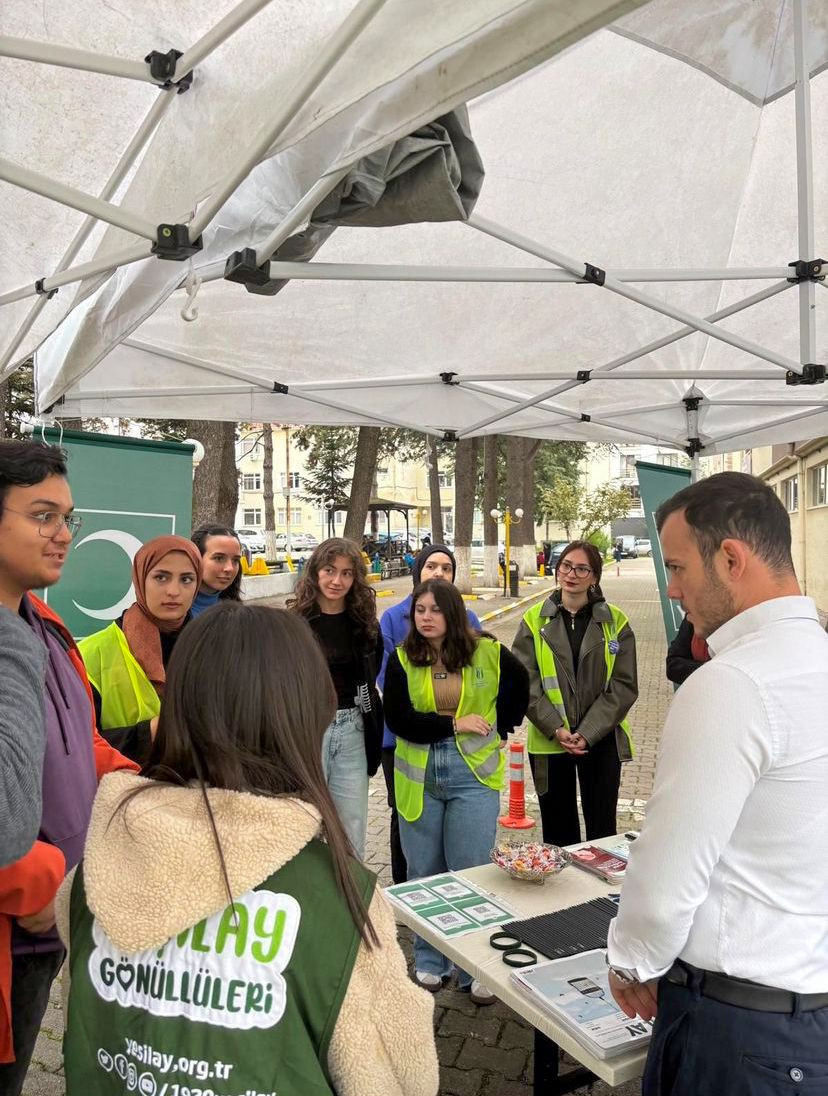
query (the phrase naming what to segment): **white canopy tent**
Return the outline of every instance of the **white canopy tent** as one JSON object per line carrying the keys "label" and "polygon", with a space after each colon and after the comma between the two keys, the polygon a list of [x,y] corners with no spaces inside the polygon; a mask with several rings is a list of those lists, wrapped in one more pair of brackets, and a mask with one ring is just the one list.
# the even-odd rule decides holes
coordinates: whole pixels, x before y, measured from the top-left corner
{"label": "white canopy tent", "polygon": [[[828,433],[828,400],[824,384],[826,292],[820,255],[828,254],[828,208],[824,186],[828,152],[828,5],[802,0],[698,0],[690,14],[681,0],[655,0],[564,53],[470,103],[471,126],[488,174],[470,222],[336,231],[312,264],[270,263],[269,275],[294,281],[273,300],[253,296],[222,278],[228,253],[252,245],[260,262],[306,218],[346,164],[343,155],[320,177],[321,153],[302,180],[308,189],[282,196],[285,157],[270,157],[235,192],[210,243],[181,265],[149,259],[124,268],[78,307],[36,356],[40,409],[62,402],[61,413],[336,423],[393,423],[458,436],[495,432],[554,438],[658,441],[696,454]],[[205,279],[197,295],[198,320],[187,324],[180,315],[187,298],[173,291],[189,276]],[[500,82],[480,72],[478,87]]]}

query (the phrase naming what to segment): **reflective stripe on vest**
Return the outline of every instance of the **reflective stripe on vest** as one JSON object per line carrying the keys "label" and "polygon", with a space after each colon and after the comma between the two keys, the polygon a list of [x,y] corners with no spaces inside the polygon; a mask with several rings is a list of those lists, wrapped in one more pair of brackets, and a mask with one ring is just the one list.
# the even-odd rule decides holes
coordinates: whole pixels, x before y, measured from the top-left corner
{"label": "reflective stripe on vest", "polygon": [[[471,664],[463,669],[461,677],[461,697],[456,713],[458,719],[467,714],[481,715],[493,728],[487,736],[465,733],[455,734],[454,742],[475,777],[483,784],[497,791],[502,790],[505,759],[500,746],[501,740],[496,728],[496,706],[500,676],[500,650],[497,642],[484,637],[478,640]],[[395,751],[395,794],[397,811],[410,823],[422,815],[424,794],[423,789],[430,746],[410,742],[398,736]],[[397,654],[407,677],[409,696],[413,707],[420,712],[436,712],[431,666],[421,667],[412,665],[402,648],[398,646]]]}
{"label": "reflective stripe on vest", "polygon": [[[569,730],[570,726],[561,692],[554,655],[551,648],[541,635],[542,623],[541,611],[543,602],[531,608],[524,616],[524,620],[533,635],[536,661],[541,677],[542,688],[547,698],[557,712],[563,727]],[[606,670],[605,689],[609,688],[617,655],[618,635],[628,622],[626,615],[616,606],[608,605],[613,621],[604,621],[601,625],[604,636],[604,658]],[[529,753],[538,754],[565,753],[564,749],[556,739],[550,739],[530,722],[527,737],[527,748]],[[625,719],[618,723],[627,736],[632,754],[633,746],[629,721]]]}
{"label": "reflective stripe on vest", "polygon": [[118,625],[113,622],[109,627],[79,641],[78,645],[90,682],[101,696],[101,715],[100,726],[102,730],[133,725],[157,716],[160,711],[160,700],[157,692],[130,650],[126,638]]}

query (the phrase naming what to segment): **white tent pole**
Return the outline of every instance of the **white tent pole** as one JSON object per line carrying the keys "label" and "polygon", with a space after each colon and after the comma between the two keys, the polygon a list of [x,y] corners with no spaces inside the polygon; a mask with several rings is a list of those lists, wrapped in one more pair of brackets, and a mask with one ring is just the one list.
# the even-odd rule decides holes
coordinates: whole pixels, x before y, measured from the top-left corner
{"label": "white tent pole", "polygon": [[258,266],[269,259],[279,246],[310,217],[316,207],[338,184],[348,173],[350,166],[326,175],[318,180],[256,249],[256,261]]}
{"label": "white tent pole", "polygon": [[[763,371],[743,372],[732,370],[713,370],[695,373],[678,370],[663,370],[651,369],[620,372],[603,372],[592,370],[593,380],[601,382],[608,381],[649,380],[678,380],[691,382],[696,381],[720,380],[778,381],[780,375],[775,371]],[[465,385],[477,382],[536,382],[552,380],[564,381],[577,385],[582,383],[573,372],[565,372],[482,374],[472,374],[460,373],[456,374],[457,382]]]}
{"label": "white tent pole", "polygon": [[143,61],[133,61],[128,59],[60,45],[53,43],[0,35],[0,56],[42,63],[50,65],[94,72],[152,83],[156,83],[151,76],[149,65]]}
{"label": "white tent pole", "polygon": [[778,419],[742,429],[734,433],[713,439],[717,447],[728,441],[754,435],[760,432],[764,433],[777,427],[804,420],[815,415],[828,414],[828,401],[823,406]]}
{"label": "white tent pole", "polygon": [[[590,371],[593,379],[607,379],[613,371],[624,365],[694,333],[695,329],[690,325]],[[495,414],[474,424],[465,431],[460,432],[461,437],[467,436],[517,412],[559,395],[582,383],[576,379],[553,387],[530,399],[508,412]],[[706,318],[711,322],[738,312],[790,288],[790,283],[785,281],[765,289],[712,314]],[[765,374],[760,374],[758,379],[766,379]]]}
{"label": "white tent pole", "polygon": [[[152,398],[202,395],[243,395],[257,392],[259,387],[247,384],[237,385],[205,385],[181,387],[153,387],[151,391]],[[146,398],[148,393],[147,388],[134,388],[128,389],[109,388],[100,390],[80,390],[65,399],[61,406],[61,418],[75,417],[71,411],[65,411],[67,407],[74,409],[85,400],[113,400]]]}
{"label": "white tent pole", "polygon": [[185,76],[262,9],[269,4],[272,0],[243,0],[181,56],[176,63],[174,77],[176,82]]}
{"label": "white tent pole", "polygon": [[289,394],[299,399],[322,406],[341,411],[350,416],[358,415],[372,422],[387,425],[395,426],[405,429],[413,429],[421,433],[441,438],[445,429],[427,427],[391,417],[383,411],[377,414],[373,414],[367,411],[318,396],[307,396],[300,392],[295,394],[291,387]]}
{"label": "white tent pole", "polygon": [[158,347],[139,339],[131,338],[122,339],[122,345],[149,353],[170,360],[179,362],[207,372],[236,379],[244,382],[259,390],[273,393],[273,381],[225,364],[219,364],[179,352]]}
{"label": "white tent pole", "polygon": [[[173,100],[172,95],[158,94],[144,120],[127,147],[99,196],[102,200],[108,200],[115,192]],[[48,300],[48,292],[39,296],[4,353],[0,357],[0,379],[6,365],[13,357],[18,347],[32,326]],[[89,216],[81,226],[58,264],[55,273],[62,271],[75,259],[97,221]]]}
{"label": "white tent pole", "polygon": [[691,458],[691,483],[697,482],[699,478],[700,468],[700,454],[695,452]]}
{"label": "white tent pole", "polygon": [[[801,374],[801,367],[798,363],[727,331],[719,328],[707,321],[620,282],[610,272],[605,272],[603,287],[623,297],[683,323],[718,340],[791,371]],[[472,215],[466,223],[483,232],[555,264],[581,277],[586,276],[587,268],[585,263],[534,241],[478,215]]]}
{"label": "white tent pole", "polygon": [[144,218],[111,203],[101,200],[74,188],[4,159],[0,159],[0,179],[19,187],[83,212],[145,238],[155,241],[157,234],[157,227]]}
{"label": "white tent pole", "polygon": [[[807,0],[794,0],[793,11],[795,70],[795,92],[799,260],[815,260],[812,139],[810,96],[810,78],[806,47],[808,39],[808,13]],[[814,282],[808,279],[799,282],[800,353],[802,364],[816,363],[816,323]]]}
{"label": "white tent pole", "polygon": [[[631,430],[628,424],[618,424],[610,420],[592,418],[591,422],[616,431],[622,436],[617,440],[622,443],[627,443],[640,439],[646,439],[657,444],[684,451],[685,447],[683,440],[637,429]],[[534,431],[544,431],[549,429],[550,423],[539,421],[511,429],[497,430],[498,434],[518,436],[533,436]],[[587,441],[596,439],[569,437],[565,440]],[[564,425],[561,423],[552,423],[553,426]],[[573,422],[573,427],[579,425]]]}
{"label": "white tent pole", "polygon": [[190,237],[193,241],[201,234],[227,200],[256,164],[264,158],[290,121],[383,5],[386,0],[360,0],[319,53],[311,61],[298,83],[279,106],[271,124],[255,143],[241,155],[234,171],[226,177],[197,213],[190,227]]}
{"label": "white tent pole", "polygon": [[152,252],[151,245],[142,243],[132,245],[107,254],[98,259],[75,266],[64,272],[58,273],[43,280],[40,290],[35,286],[31,285],[0,295],[0,306],[37,295],[76,281],[81,281],[88,277],[112,270],[150,256]]}
{"label": "white tent pole", "polygon": [[[317,262],[276,261],[271,264],[270,275],[273,280],[316,280],[449,282],[526,282],[577,283],[585,280],[569,272],[550,268],[455,266],[325,263]],[[776,267],[739,270],[682,270],[670,271],[648,270],[619,270],[613,274],[621,282],[680,282],[710,280],[756,280],[788,278],[789,267]]]}

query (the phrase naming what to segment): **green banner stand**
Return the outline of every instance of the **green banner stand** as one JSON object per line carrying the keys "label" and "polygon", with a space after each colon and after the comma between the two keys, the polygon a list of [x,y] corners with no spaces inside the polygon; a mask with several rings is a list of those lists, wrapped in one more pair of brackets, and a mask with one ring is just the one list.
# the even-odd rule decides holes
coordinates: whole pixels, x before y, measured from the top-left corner
{"label": "green banner stand", "polygon": [[73,431],[45,430],[44,441],[62,446],[68,453],[68,479],[77,512],[83,522],[68,555],[60,582],[40,594],[64,621],[74,637],[78,639],[103,629],[135,601],[131,581],[132,559],[142,544],[156,536],[174,533],[189,538],[192,512],[192,445]]}
{"label": "green banner stand", "polygon": [[636,465],[640,495],[645,514],[648,533],[652,548],[666,637],[668,644],[674,639],[683,617],[679,604],[669,599],[666,592],[669,579],[667,575],[655,520],[655,513],[660,505],[691,482],[691,470],[638,461]]}

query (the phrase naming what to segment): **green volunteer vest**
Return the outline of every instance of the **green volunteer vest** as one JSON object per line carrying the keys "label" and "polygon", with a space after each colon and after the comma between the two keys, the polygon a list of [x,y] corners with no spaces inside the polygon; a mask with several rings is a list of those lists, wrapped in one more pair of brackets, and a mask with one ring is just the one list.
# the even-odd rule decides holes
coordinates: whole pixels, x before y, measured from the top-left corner
{"label": "green volunteer vest", "polygon": [[[199,922],[159,947],[125,957],[106,936],[87,906],[81,865],[74,880],[71,898],[70,991],[64,1048],[67,1096],[125,1096],[126,1092],[147,1096],[332,1096],[334,1090],[327,1068],[328,1048],[361,941],[337,887],[329,848],[314,840],[283,868],[220,912]],[[353,861],[356,886],[368,907],[377,877]]]}
{"label": "green volunteer vest", "polygon": [[[560,716],[561,726],[570,729],[559,684],[556,664],[552,650],[541,635],[542,623],[541,611],[543,602],[529,608],[523,618],[534,638],[535,656],[545,694]],[[612,616],[612,622],[601,622],[604,638],[604,657],[606,669],[606,687],[608,687],[613,673],[618,645],[618,635],[628,622],[628,618],[618,607],[607,604]],[[530,722],[527,739],[528,752],[534,754],[565,753],[564,749],[556,739],[550,739]],[[627,736],[632,754],[633,745],[629,723],[625,718],[619,724]]]}
{"label": "green volunteer vest", "polygon": [[158,694],[129,648],[126,638],[118,625],[114,622],[105,629],[79,641],[78,645],[91,683],[102,697],[101,730],[132,725],[159,715],[160,701]]}
{"label": "green volunteer vest", "polygon": [[[499,643],[484,637],[479,639],[471,664],[462,670],[461,696],[456,715],[457,719],[470,713],[480,715],[492,725],[492,729],[486,737],[470,733],[461,733],[454,736],[455,744],[474,775],[481,783],[497,791],[502,789],[505,764],[500,737],[496,729],[496,706],[500,677]],[[423,810],[425,773],[429,754],[429,746],[409,742],[401,737],[396,738],[394,775],[396,806],[402,817],[411,823],[419,818]],[[431,666],[421,667],[412,665],[402,647],[397,647],[397,653],[407,677],[410,701],[415,710],[422,712],[436,712]]]}

